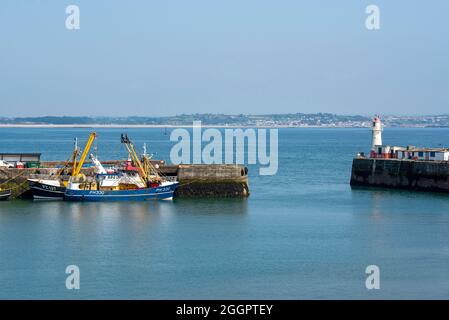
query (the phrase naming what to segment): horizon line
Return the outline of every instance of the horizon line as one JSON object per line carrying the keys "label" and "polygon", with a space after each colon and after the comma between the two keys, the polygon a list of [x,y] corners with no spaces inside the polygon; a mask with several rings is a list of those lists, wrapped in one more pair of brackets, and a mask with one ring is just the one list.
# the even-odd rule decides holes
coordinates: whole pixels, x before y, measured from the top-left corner
{"label": "horizon line", "polygon": [[[289,113],[262,113],[258,114],[252,113],[241,113],[237,114],[231,113],[184,113],[172,115],[114,115],[110,116],[96,115],[33,115],[27,116],[23,115],[19,116],[0,116],[0,119],[12,119],[35,118],[166,118],[184,116],[202,116],[206,115],[221,116],[263,116],[286,115],[295,115],[299,114],[306,115],[317,115],[322,114],[327,115],[346,116],[350,116],[369,117],[377,115],[379,113],[374,113],[370,115],[364,114],[360,114],[321,112],[310,113],[302,112],[291,112]],[[449,113],[442,113],[440,114],[384,114],[380,117],[426,117],[449,116]]]}

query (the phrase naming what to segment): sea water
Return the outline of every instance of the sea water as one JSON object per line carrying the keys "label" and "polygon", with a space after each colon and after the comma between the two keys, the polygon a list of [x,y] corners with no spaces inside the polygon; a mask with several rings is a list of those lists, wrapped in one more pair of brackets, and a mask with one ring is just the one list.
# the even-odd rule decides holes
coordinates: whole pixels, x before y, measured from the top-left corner
{"label": "sea water", "polygon": [[[5,299],[252,299],[314,299],[449,298],[449,195],[433,193],[367,188],[352,189],[349,185],[352,159],[358,151],[368,152],[370,147],[370,130],[364,129],[291,128],[279,130],[279,167],[276,176],[260,176],[257,165],[249,165],[249,183],[251,195],[248,199],[179,199],[168,202],[84,203],[14,201],[0,202],[0,298]],[[67,160],[73,148],[73,138],[77,135],[82,146],[91,128],[0,128],[0,152],[41,152],[43,160]],[[100,128],[94,148],[100,159],[123,159],[128,155],[120,141],[120,133],[126,132],[139,148],[145,143],[155,158],[169,160],[170,150],[174,143],[169,140],[170,130],[149,128]],[[449,129],[388,129],[384,130],[384,143],[392,145],[440,146],[449,144]],[[80,290],[66,289],[66,268],[74,264],[80,269]],[[368,265],[377,265],[380,271],[380,289],[368,290],[365,284],[368,275],[365,271]]]}

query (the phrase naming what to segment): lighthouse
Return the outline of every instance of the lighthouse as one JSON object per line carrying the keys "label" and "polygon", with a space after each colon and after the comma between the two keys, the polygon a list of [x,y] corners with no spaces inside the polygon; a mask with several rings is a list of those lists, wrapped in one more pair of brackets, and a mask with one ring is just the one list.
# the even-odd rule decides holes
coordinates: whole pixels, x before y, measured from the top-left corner
{"label": "lighthouse", "polygon": [[371,152],[372,156],[376,154],[377,154],[377,148],[382,146],[382,124],[379,116],[375,116],[373,119],[372,128],[372,143]]}

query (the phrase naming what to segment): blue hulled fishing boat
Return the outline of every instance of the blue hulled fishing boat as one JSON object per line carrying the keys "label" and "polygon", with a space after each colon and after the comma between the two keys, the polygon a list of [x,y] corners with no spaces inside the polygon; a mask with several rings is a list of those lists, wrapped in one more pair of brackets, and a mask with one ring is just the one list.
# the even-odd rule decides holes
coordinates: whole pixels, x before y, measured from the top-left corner
{"label": "blue hulled fishing boat", "polygon": [[174,192],[180,183],[177,182],[166,182],[156,187],[132,189],[126,190],[81,190],[67,189],[65,193],[65,200],[72,201],[134,201],[157,200],[172,200]]}
{"label": "blue hulled fishing boat", "polygon": [[127,136],[122,135],[121,141],[126,147],[128,151],[130,159],[125,167],[119,168],[113,172],[109,172],[105,170],[98,159],[91,154],[91,158],[96,168],[96,173],[94,177],[87,177],[80,173],[81,168],[96,134],[92,133],[77,165],[72,174],[64,194],[64,199],[68,201],[119,201],[169,200],[173,199],[174,192],[179,185],[177,181],[168,181],[163,177],[158,174],[158,170],[151,164],[150,158],[146,154],[146,150],[141,159],[137,154],[133,145]]}

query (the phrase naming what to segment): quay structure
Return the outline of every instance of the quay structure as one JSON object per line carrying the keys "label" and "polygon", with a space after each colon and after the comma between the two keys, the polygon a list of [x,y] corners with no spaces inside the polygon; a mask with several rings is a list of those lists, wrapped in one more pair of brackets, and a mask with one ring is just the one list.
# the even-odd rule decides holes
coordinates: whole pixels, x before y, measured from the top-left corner
{"label": "quay structure", "polygon": [[350,182],[351,186],[367,186],[402,189],[441,192],[449,193],[449,149],[445,148],[426,148],[411,146],[404,147],[384,145],[382,142],[382,125],[380,117],[376,116],[373,120],[372,125],[372,141],[371,150],[369,156],[365,156],[363,152],[359,154],[353,159],[351,177]]}
{"label": "quay structure", "polygon": [[[157,165],[159,173],[167,178],[179,181],[180,185],[175,193],[175,197],[180,198],[204,197],[237,198],[247,198],[250,194],[248,180],[248,168],[242,165],[230,164],[192,164],[166,165],[164,161],[152,160],[153,165]],[[29,198],[30,194],[27,180],[30,179],[56,179],[60,174],[60,178],[69,180],[68,172],[61,175],[59,166],[63,165],[63,162],[54,161],[52,162],[40,162],[38,166],[31,167],[25,163],[18,166],[14,165],[9,167],[5,166],[0,166],[0,186],[4,189],[12,189],[12,198]],[[102,161],[102,164],[111,165],[117,164],[124,161]],[[94,168],[88,166],[82,170],[87,176]]]}

